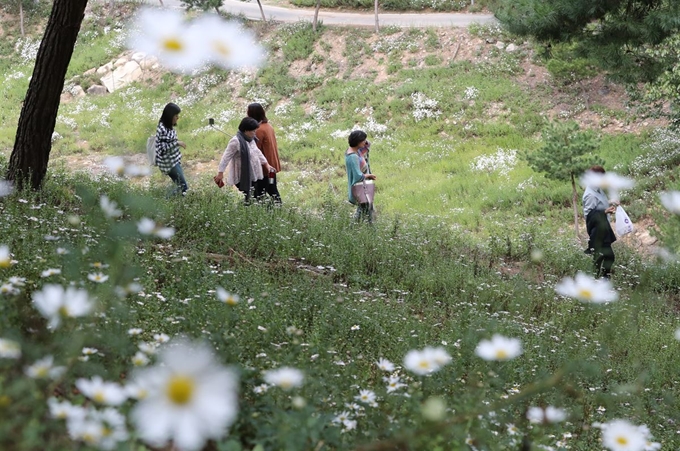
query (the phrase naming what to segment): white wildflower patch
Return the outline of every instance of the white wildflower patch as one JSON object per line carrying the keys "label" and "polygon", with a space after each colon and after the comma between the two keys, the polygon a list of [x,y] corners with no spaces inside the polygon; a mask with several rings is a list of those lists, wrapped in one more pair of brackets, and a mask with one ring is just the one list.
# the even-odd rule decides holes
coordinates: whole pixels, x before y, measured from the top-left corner
{"label": "white wildflower patch", "polygon": [[413,112],[412,114],[416,122],[426,119],[438,119],[442,113],[438,106],[438,101],[434,99],[429,98],[422,93],[416,92],[411,94],[411,99],[413,107]]}
{"label": "white wildflower patch", "polygon": [[470,166],[471,170],[478,172],[489,172],[487,173],[497,172],[502,175],[507,177],[510,171],[514,168],[517,163],[517,150],[511,149],[505,149],[498,147],[496,154],[486,155],[480,155],[473,160]]}
{"label": "white wildflower patch", "polygon": [[35,40],[29,37],[21,37],[16,40],[15,46],[15,50],[19,55],[21,59],[21,64],[27,64],[32,63],[36,58],[40,46],[41,40]]}
{"label": "white wildflower patch", "polygon": [[471,87],[466,87],[463,97],[466,100],[473,100],[477,98],[479,94],[479,90],[475,87],[473,86],[469,86]]}

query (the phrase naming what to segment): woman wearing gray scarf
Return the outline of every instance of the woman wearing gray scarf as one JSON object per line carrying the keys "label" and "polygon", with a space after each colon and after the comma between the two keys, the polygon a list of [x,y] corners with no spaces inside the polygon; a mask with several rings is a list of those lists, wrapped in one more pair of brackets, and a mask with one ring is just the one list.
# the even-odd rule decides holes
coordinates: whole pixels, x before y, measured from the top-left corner
{"label": "woman wearing gray scarf", "polygon": [[218,185],[223,181],[225,169],[227,172],[226,184],[235,186],[244,193],[246,202],[250,201],[252,194],[252,188],[256,181],[264,178],[265,174],[269,174],[270,166],[262,153],[256,145],[255,134],[259,124],[254,118],[244,117],[239,125],[237,134],[229,142],[218,166],[218,172],[214,179]]}

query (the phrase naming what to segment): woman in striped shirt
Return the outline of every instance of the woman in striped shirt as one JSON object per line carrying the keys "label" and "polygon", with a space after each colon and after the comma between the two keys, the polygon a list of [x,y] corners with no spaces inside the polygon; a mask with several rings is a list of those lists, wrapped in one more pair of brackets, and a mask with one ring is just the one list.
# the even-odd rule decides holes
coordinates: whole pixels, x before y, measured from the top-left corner
{"label": "woman in striped shirt", "polygon": [[186,144],[182,141],[178,140],[176,132],[174,128],[177,124],[181,110],[175,103],[168,103],[165,107],[158,124],[156,136],[156,163],[162,173],[167,174],[177,186],[172,193],[186,195],[188,187],[181,165],[181,156],[180,147],[186,149]]}

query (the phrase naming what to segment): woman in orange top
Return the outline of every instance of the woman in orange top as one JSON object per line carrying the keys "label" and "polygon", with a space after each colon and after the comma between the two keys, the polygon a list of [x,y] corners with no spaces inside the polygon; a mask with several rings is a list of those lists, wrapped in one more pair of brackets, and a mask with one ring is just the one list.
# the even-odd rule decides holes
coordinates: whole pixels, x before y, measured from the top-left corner
{"label": "woman in orange top", "polygon": [[255,190],[256,196],[265,192],[270,195],[276,204],[281,204],[281,199],[277,187],[275,173],[280,172],[281,168],[278,153],[278,149],[274,129],[269,123],[265,113],[264,109],[260,103],[250,103],[247,109],[247,116],[259,121],[260,125],[256,132],[256,145],[262,152],[267,160],[268,164],[275,170],[274,174],[270,173],[269,176],[265,175],[263,179],[257,181],[255,185]]}

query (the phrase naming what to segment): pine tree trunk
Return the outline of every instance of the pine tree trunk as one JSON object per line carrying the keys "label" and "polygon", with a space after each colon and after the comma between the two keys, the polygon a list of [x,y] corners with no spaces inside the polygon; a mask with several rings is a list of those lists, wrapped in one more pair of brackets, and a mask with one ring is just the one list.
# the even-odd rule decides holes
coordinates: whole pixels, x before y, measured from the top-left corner
{"label": "pine tree trunk", "polygon": [[313,21],[313,32],[317,32],[318,15],[320,7],[320,4],[321,0],[316,0],[314,16]]}
{"label": "pine tree trunk", "polygon": [[22,188],[28,181],[33,189],[39,189],[47,172],[51,143],[65,77],[84,15],[87,0],[55,0],[37,56],[32,76],[20,115],[15,141],[8,168],[7,179],[14,182],[18,188]]}
{"label": "pine tree trunk", "polygon": [[20,24],[20,28],[21,36],[23,37],[25,36],[24,21],[23,4],[23,0],[19,0],[19,4]]}
{"label": "pine tree trunk", "polygon": [[574,222],[575,232],[577,239],[581,240],[578,227],[578,205],[577,201],[578,199],[578,195],[575,182],[574,174],[572,172],[571,176],[572,190],[572,201],[574,217]]}
{"label": "pine tree trunk", "polygon": [[376,0],[374,1],[375,21],[375,32],[376,34],[379,33],[379,21],[378,10],[379,5],[378,0]]}
{"label": "pine tree trunk", "polygon": [[260,0],[257,0],[258,5],[260,10],[263,22],[266,22],[266,19],[261,2]]}

